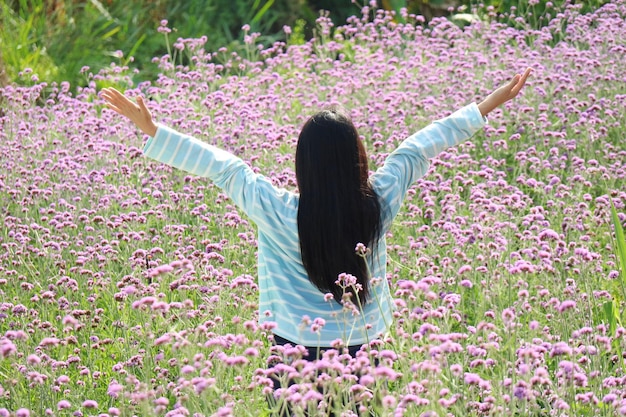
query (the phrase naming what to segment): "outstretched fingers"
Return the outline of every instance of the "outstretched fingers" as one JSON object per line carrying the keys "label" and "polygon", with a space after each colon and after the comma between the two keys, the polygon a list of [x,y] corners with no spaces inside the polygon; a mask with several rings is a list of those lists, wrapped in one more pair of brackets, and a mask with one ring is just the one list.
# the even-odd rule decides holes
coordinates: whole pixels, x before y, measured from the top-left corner
{"label": "outstretched fingers", "polygon": [[120,102],[122,101],[123,94],[116,90],[115,88],[110,87],[108,88],[103,88],[101,92],[102,95],[105,100],[109,103],[116,105]]}
{"label": "outstretched fingers", "polygon": [[494,91],[484,100],[477,105],[482,115],[485,116],[499,106],[516,97],[524,86],[532,70],[531,68],[527,68],[522,75],[517,74],[507,83],[498,88]]}
{"label": "outstretched fingers", "polygon": [[123,111],[116,105],[114,104],[105,97],[107,109],[108,108],[112,110],[121,115],[124,115]]}
{"label": "outstretched fingers", "polygon": [[[102,91],[102,96],[106,101],[109,108],[113,110],[122,115],[129,117],[134,112],[140,111],[140,107],[133,103],[130,99],[120,92],[114,88],[110,87],[111,88],[104,88]],[[145,104],[141,107],[145,108]]]}
{"label": "outstretched fingers", "polygon": [[514,86],[511,91],[511,93],[513,97],[517,96],[525,84],[528,77],[532,71],[532,68],[527,68],[523,74],[520,76],[518,73],[514,78],[515,81],[516,79],[516,83]]}
{"label": "outstretched fingers", "polygon": [[114,88],[104,88],[101,92],[101,96],[105,101],[108,108],[127,118],[146,134],[153,137],[156,133],[157,127],[152,118],[151,113],[147,107],[145,102],[141,96],[137,97],[136,102],[132,100],[125,95]]}
{"label": "outstretched fingers", "polygon": [[148,110],[146,105],[142,97],[138,95],[137,100],[137,101],[140,111],[147,113],[148,113]]}
{"label": "outstretched fingers", "polygon": [[513,90],[518,83],[520,79],[521,76],[518,74],[516,74],[510,81],[508,86],[511,91]]}

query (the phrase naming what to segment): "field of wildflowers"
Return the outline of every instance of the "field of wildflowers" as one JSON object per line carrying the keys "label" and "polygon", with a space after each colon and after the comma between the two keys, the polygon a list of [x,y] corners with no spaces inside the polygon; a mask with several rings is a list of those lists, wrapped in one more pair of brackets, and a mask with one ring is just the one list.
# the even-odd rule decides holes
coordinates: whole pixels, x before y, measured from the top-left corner
{"label": "field of wildflowers", "polygon": [[[0,207],[4,224],[0,230],[0,416],[258,416],[272,413],[265,396],[271,392],[267,359],[272,355],[288,355],[294,362],[282,366],[297,383],[276,394],[278,408],[288,401],[297,415],[324,413],[335,406],[349,416],[368,409],[375,415],[438,416],[443,415],[626,416],[626,316],[626,273],[618,260],[615,227],[626,223],[626,1],[618,0],[584,16],[573,5],[540,30],[513,28],[483,20],[462,29],[440,18],[427,25],[395,24],[389,12],[366,9],[342,28],[333,28],[328,18],[320,18],[318,37],[300,46],[256,45],[257,34],[247,35],[248,56],[204,52],[204,39],[178,39],[172,46],[172,55],[154,59],[162,73],[158,81],[129,87],[130,70],[116,65],[90,77],[90,86],[72,95],[69,84],[45,85],[26,69],[21,76],[32,79],[32,86],[0,89]],[[149,161],[141,156],[143,137],[126,121],[104,107],[96,88],[113,84],[150,98],[150,106],[159,121],[227,149],[247,160],[281,187],[294,188],[293,155],[298,131],[308,115],[331,103],[347,108],[366,142],[373,170],[410,133],[470,102],[478,100],[528,65],[535,69],[521,97],[492,113],[485,132],[433,159],[431,173],[414,185],[390,235],[388,276],[397,307],[391,333],[354,361],[335,353],[316,363],[300,363],[298,349],[274,350],[267,338],[272,326],[257,326],[256,248],[255,228],[212,183]],[[176,64],[181,54],[189,56],[189,67]],[[320,325],[303,317],[303,326]]]}

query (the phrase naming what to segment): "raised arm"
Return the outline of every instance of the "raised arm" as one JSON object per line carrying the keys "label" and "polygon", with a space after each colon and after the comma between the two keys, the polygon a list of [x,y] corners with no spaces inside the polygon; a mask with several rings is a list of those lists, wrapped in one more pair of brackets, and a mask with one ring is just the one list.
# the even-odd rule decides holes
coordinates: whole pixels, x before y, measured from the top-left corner
{"label": "raised arm", "polygon": [[484,126],[486,122],[485,116],[494,109],[517,96],[524,85],[531,72],[530,67],[522,75],[516,74],[510,82],[494,91],[478,104],[473,103],[455,112],[450,116],[436,121],[406,139],[387,157],[383,166],[376,171],[371,180],[373,186],[388,208],[386,221],[388,226],[399,210],[407,190],[416,180],[425,175],[430,165],[430,159],[435,157],[447,148],[454,146],[468,139]]}
{"label": "raised arm", "polygon": [[136,103],[122,93],[113,88],[104,88],[101,93],[108,107],[131,121],[144,133],[150,136],[143,149],[143,154],[149,158],[195,175],[211,179],[242,207],[245,211],[248,204],[246,195],[254,191],[254,186],[250,185],[256,183],[257,176],[244,161],[227,151],[165,126],[156,124],[153,120],[150,112],[141,97],[137,98]]}
{"label": "raised arm", "polygon": [[219,187],[261,228],[268,230],[276,229],[283,220],[279,211],[291,197],[291,194],[277,188],[265,177],[256,173],[242,159],[227,151],[165,126],[155,124],[142,98],[138,97],[136,103],[118,91],[112,88],[105,88],[101,93],[109,108],[128,118],[144,133],[150,136],[143,149],[144,155],[154,160],[196,175],[210,179]]}

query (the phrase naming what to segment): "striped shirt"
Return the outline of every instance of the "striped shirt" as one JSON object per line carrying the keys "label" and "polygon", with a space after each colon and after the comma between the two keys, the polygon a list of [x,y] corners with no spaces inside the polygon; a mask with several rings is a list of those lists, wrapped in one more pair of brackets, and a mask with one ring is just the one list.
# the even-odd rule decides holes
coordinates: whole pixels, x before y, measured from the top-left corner
{"label": "striped shirt", "polygon": [[[375,259],[367,259],[372,279],[370,299],[356,311],[344,308],[334,300],[329,300],[309,281],[301,259],[297,223],[299,195],[274,186],[268,178],[256,173],[242,160],[226,151],[159,124],[156,135],[149,139],[144,148],[144,154],[148,157],[193,174],[209,178],[228,195],[241,210],[258,226],[258,260],[259,322],[275,322],[274,333],[295,343],[313,347],[330,347],[337,339],[348,345],[364,344],[384,334],[392,322],[393,301],[386,276],[386,243],[384,237],[378,242]],[[429,167],[429,160],[444,150],[469,138],[486,123],[477,106],[473,103],[432,124],[404,140],[395,151],[388,156],[383,165],[369,179],[381,201],[383,234],[389,230],[411,184],[426,173]],[[316,318],[323,326],[314,333],[310,325]]]}

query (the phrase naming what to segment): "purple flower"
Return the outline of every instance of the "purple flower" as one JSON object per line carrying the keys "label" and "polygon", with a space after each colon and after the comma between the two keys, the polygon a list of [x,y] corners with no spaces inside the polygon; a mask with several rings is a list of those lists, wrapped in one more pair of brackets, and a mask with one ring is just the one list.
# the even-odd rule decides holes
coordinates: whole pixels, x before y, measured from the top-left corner
{"label": "purple flower", "polygon": [[71,406],[70,402],[66,400],[60,400],[57,404],[57,408],[59,411],[70,408]]}
{"label": "purple flower", "polygon": [[382,403],[385,408],[391,408],[395,406],[397,401],[396,398],[391,395],[385,395],[382,400]]}
{"label": "purple flower", "polygon": [[189,374],[195,372],[195,368],[193,366],[189,365],[186,365],[181,368],[181,373],[184,374]]}
{"label": "purple flower", "polygon": [[108,395],[114,398],[118,398],[120,392],[124,390],[122,385],[114,381],[109,384],[107,392]]}
{"label": "purple flower", "polygon": [[41,363],[41,358],[38,356],[34,354],[30,354],[27,359],[27,363],[30,365],[37,365]]}
{"label": "purple flower", "polygon": [[464,376],[464,382],[469,385],[477,385],[483,380],[476,374],[472,373],[468,373],[466,372]]}
{"label": "purple flower", "polygon": [[523,381],[521,381],[514,387],[513,392],[513,394],[516,398],[521,399],[528,399],[529,397],[529,391],[526,385]]}
{"label": "purple flower", "polygon": [[510,308],[507,308],[503,310],[502,314],[502,318],[505,323],[510,323],[514,321],[516,317],[515,311],[514,310]]}
{"label": "purple flower", "polygon": [[559,312],[562,313],[570,309],[572,309],[576,307],[576,302],[572,300],[566,300],[562,302],[561,302],[558,309]]}
{"label": "purple flower", "polygon": [[473,283],[470,281],[466,279],[465,279],[461,281],[460,282],[459,284],[463,287],[467,288],[471,288],[473,287]]}
{"label": "purple flower", "polygon": [[385,378],[391,381],[395,381],[397,379],[402,375],[392,369],[385,366],[379,366],[374,369],[374,374],[376,377],[380,377]]}
{"label": "purple flower", "polygon": [[551,350],[550,351],[550,357],[558,356],[563,355],[570,356],[573,352],[571,347],[564,342],[558,342],[553,345]]}
{"label": "purple flower", "polygon": [[86,408],[96,408],[98,407],[98,403],[96,401],[92,400],[85,400],[82,404],[83,407]]}
{"label": "purple flower", "polygon": [[154,400],[154,404],[158,406],[165,406],[169,405],[169,400],[165,397],[160,397]]}
{"label": "purple flower", "polygon": [[13,344],[11,340],[7,339],[0,339],[0,356],[1,356],[5,358],[16,353],[17,349],[15,345]]}
{"label": "purple flower", "polygon": [[454,364],[450,366],[450,370],[453,375],[459,377],[463,371],[463,369],[461,365],[459,364]]}
{"label": "purple flower", "polygon": [[40,346],[44,347],[53,346],[57,346],[60,342],[60,340],[58,338],[54,337],[47,337],[43,339],[42,339],[40,343]]}

